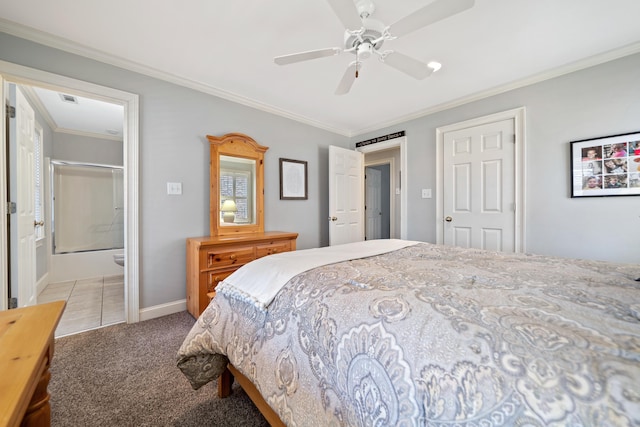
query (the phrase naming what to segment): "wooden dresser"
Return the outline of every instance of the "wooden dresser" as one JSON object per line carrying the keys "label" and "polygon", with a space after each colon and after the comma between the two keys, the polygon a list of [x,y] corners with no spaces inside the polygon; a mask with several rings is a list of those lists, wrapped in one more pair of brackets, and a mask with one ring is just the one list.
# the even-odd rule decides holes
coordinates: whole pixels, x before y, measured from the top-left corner
{"label": "wooden dresser", "polygon": [[251,261],[268,255],[295,250],[298,233],[271,231],[236,235],[210,236],[187,239],[187,258],[186,262],[187,276],[187,309],[191,315],[197,318],[207,306],[210,300],[207,294],[214,293],[217,284],[243,265]]}
{"label": "wooden dresser", "polygon": [[64,300],[0,312],[0,426],[50,426],[50,410],[48,384],[51,375],[49,369],[54,349],[54,333],[65,306]]}

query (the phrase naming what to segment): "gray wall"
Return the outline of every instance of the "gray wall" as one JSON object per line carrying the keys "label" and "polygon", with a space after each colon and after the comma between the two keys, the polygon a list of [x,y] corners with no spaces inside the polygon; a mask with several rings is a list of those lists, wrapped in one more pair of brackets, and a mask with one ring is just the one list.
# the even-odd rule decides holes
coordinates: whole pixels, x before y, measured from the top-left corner
{"label": "gray wall", "polygon": [[[208,235],[208,189],[209,151],[205,134],[221,135],[231,132],[241,132],[249,135],[261,144],[270,147],[265,156],[265,229],[299,232],[297,246],[301,249],[328,245],[327,209],[328,201],[328,145],[349,146],[348,138],[186,88],[37,44],[0,32],[0,59],[6,61],[137,94],[140,98],[140,307],[145,308],[185,298],[185,237]],[[309,199],[302,201],[279,201],[278,161],[280,157],[308,161]],[[183,193],[180,197],[166,195],[166,182],[183,182]]]}
{"label": "gray wall", "polygon": [[640,197],[601,197],[571,198],[570,173],[570,141],[640,131],[640,84],[638,80],[640,65],[640,54],[631,56],[498,95],[353,138],[352,146],[358,141],[406,129],[408,152],[408,239],[436,242],[436,198],[420,199],[420,188],[436,188],[436,128],[458,122],[520,107],[526,107],[526,251],[532,253],[556,255],[566,257],[640,263]]}
{"label": "gray wall", "polygon": [[51,155],[52,160],[61,160],[85,163],[101,164],[117,166],[123,166],[123,142],[101,138],[94,138],[86,136],[57,132],[53,133],[53,151]]}

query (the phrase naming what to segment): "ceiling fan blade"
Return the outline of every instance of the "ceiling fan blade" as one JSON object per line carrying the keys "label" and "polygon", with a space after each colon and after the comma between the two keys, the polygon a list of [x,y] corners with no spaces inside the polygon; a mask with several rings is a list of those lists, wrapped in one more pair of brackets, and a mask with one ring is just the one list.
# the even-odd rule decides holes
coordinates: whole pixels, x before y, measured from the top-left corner
{"label": "ceiling fan blade", "polygon": [[416,79],[421,80],[429,76],[433,73],[434,69],[422,62],[398,52],[389,52],[384,58],[383,62],[388,65]]}
{"label": "ceiling fan blade", "polygon": [[357,70],[359,70],[359,63],[357,64],[353,61],[345,71],[341,80],[335,92],[336,95],[341,95],[345,94],[349,92],[354,82],[356,77],[355,75]]}
{"label": "ceiling fan blade", "polygon": [[337,48],[327,48],[323,49],[308,51],[276,57],[274,58],[274,62],[279,65],[285,65],[298,62],[320,58],[325,57],[337,55],[341,53],[343,49]]}
{"label": "ceiling fan blade", "polygon": [[353,0],[326,0],[329,4],[346,29],[353,30],[358,30],[363,26],[357,9]]}
{"label": "ceiling fan blade", "polygon": [[392,24],[389,28],[390,34],[396,37],[400,37],[431,24],[468,9],[474,6],[474,0],[435,0],[435,1]]}

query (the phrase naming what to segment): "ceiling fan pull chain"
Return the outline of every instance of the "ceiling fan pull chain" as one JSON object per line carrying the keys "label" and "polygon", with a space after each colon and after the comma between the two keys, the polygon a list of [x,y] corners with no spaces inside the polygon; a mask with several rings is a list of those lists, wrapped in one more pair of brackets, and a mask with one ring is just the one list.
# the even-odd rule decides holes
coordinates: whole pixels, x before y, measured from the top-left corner
{"label": "ceiling fan pull chain", "polygon": [[355,78],[358,78],[359,74],[359,61],[358,50],[356,47],[356,61],[355,74]]}

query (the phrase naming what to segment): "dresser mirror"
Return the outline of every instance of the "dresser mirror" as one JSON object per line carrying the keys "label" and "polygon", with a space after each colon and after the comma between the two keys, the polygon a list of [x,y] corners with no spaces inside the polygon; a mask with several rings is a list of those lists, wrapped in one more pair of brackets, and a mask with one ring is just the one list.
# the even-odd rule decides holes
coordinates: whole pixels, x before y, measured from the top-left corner
{"label": "dresser mirror", "polygon": [[219,137],[207,135],[210,145],[210,236],[220,236],[264,232],[264,154],[268,148],[260,145],[249,136],[237,132]]}

